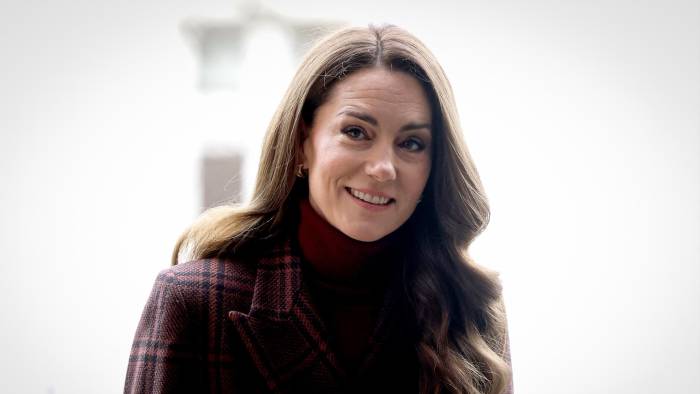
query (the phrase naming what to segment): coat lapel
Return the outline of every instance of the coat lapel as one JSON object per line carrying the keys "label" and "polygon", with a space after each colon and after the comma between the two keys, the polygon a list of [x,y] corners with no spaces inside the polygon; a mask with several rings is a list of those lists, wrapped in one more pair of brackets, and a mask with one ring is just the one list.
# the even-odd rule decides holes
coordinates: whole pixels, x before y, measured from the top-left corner
{"label": "coat lapel", "polygon": [[288,239],[276,246],[257,263],[257,271],[250,312],[246,314],[234,311],[230,313],[230,318],[253,362],[263,377],[269,389],[274,392],[283,392],[294,391],[295,387],[313,387],[314,392],[333,392],[344,380],[345,374],[338,364],[336,355],[328,346],[326,329],[310,299],[308,290],[303,286],[301,275],[301,261],[295,244]]}
{"label": "coat lapel", "polygon": [[[256,367],[272,392],[316,392],[320,393],[337,392],[348,383],[347,373],[340,364],[334,350],[329,346],[327,329],[318,312],[302,279],[301,259],[297,244],[287,238],[273,247],[267,255],[258,260],[250,313],[231,311],[230,319]],[[393,334],[397,333],[400,322],[397,291],[392,291],[390,285],[373,334],[369,341],[369,350],[358,372],[360,377],[373,367],[382,351],[391,348]],[[392,285],[400,285],[395,280]]]}

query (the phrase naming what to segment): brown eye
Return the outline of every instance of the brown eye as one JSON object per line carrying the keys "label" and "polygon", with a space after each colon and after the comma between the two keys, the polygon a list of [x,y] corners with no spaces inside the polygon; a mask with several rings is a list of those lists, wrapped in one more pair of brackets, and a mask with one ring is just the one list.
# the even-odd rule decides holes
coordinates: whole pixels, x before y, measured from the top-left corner
{"label": "brown eye", "polygon": [[367,136],[364,130],[364,129],[361,128],[357,126],[349,126],[351,127],[343,128],[341,132],[350,138],[354,140],[358,140],[366,138]]}
{"label": "brown eye", "polygon": [[411,152],[417,152],[421,151],[425,149],[425,144],[420,140],[416,138],[410,138],[400,143],[400,147],[401,147]]}

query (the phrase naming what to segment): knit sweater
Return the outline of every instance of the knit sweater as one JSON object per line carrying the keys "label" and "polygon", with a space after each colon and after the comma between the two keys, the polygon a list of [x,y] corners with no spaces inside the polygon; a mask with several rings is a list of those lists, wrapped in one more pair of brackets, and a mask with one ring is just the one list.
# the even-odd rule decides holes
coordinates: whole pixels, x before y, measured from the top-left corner
{"label": "knit sweater", "polygon": [[368,340],[373,332],[389,281],[392,270],[397,269],[399,261],[400,230],[375,242],[366,242],[358,241],[347,236],[330,224],[314,210],[306,198],[300,204],[300,219],[297,233],[302,256],[302,266],[304,278],[316,305],[330,333],[330,343],[335,349],[341,362],[350,374],[356,371],[368,349]]}

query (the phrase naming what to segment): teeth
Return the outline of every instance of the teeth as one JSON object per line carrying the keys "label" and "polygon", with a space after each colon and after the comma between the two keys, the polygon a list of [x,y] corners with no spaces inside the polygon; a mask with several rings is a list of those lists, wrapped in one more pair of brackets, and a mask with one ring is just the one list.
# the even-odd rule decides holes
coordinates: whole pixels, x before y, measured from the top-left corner
{"label": "teeth", "polygon": [[350,189],[352,195],[364,201],[374,204],[379,205],[383,205],[387,204],[390,200],[389,198],[379,196],[375,196],[352,189]]}

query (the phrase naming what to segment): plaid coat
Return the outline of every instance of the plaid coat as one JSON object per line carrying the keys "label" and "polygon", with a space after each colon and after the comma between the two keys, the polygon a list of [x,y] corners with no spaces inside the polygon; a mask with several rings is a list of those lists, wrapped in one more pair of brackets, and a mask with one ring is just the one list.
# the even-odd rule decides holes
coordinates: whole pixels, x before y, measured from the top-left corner
{"label": "plaid coat", "polygon": [[397,291],[389,291],[379,316],[376,329],[370,339],[369,352],[358,370],[351,374],[343,368],[329,343],[329,334],[303,283],[298,247],[288,239],[255,256],[239,257],[232,259],[205,259],[174,266],[161,272],[157,278],[138,325],[129,361],[124,393],[293,393],[418,392],[418,369],[414,347],[415,331],[396,297]]}

